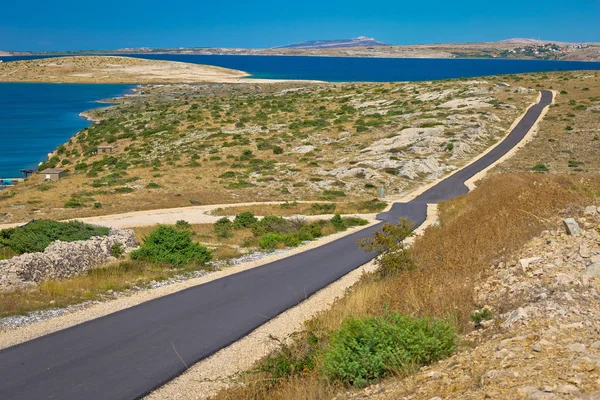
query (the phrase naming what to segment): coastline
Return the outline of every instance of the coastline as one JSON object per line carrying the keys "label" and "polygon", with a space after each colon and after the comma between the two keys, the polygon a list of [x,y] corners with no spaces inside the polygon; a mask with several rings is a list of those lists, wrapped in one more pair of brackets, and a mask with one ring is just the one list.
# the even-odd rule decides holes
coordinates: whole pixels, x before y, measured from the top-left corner
{"label": "coastline", "polygon": [[[24,120],[29,116],[25,114],[20,118],[16,118],[21,121],[15,126],[7,129],[20,129],[21,124],[24,129],[30,129],[30,125],[41,127],[46,125],[45,121],[49,118],[59,120],[67,119],[71,121],[75,118],[84,122],[61,124],[57,126],[49,126],[50,131],[67,133],[69,137],[55,135],[57,141],[45,148],[38,144],[36,151],[30,151],[4,167],[5,171],[0,178],[21,177],[20,168],[37,170],[38,166],[56,154],[58,147],[72,139],[84,129],[101,121],[101,118],[93,117],[92,111],[104,108],[108,108],[116,104],[118,100],[130,95],[134,95],[139,85],[110,85],[106,86],[122,86],[121,90],[115,90],[114,95],[106,90],[101,90],[97,98],[88,98],[82,97],[79,101],[84,107],[72,107],[75,109],[62,108],[58,110],[41,108],[45,111],[40,117],[34,117]],[[20,84],[25,82],[1,82],[2,85]],[[13,186],[3,186],[0,190],[5,190]],[[35,82],[34,85],[43,85],[46,83]],[[58,98],[58,103],[65,99]],[[97,86],[104,86],[103,83]],[[33,109],[36,114],[37,109]],[[89,84],[80,84],[84,86]],[[67,84],[70,86],[75,84]]]}

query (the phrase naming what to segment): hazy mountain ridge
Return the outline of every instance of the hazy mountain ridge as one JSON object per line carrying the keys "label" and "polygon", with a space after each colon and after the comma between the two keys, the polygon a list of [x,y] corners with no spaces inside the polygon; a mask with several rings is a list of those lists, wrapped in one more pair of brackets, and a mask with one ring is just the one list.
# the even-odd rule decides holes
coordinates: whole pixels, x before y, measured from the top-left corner
{"label": "hazy mountain ridge", "polygon": [[314,49],[333,48],[356,47],[390,46],[390,45],[365,36],[361,36],[351,39],[329,40],[320,40],[304,41],[296,43],[280,46],[273,47],[273,49],[283,49],[287,48],[304,49]]}

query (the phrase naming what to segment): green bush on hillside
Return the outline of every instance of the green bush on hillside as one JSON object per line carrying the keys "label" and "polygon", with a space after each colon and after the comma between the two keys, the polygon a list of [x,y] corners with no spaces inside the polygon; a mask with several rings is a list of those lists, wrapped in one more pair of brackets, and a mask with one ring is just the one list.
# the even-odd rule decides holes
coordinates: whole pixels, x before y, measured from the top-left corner
{"label": "green bush on hillside", "polygon": [[0,230],[0,247],[5,246],[20,254],[43,251],[48,245],[57,240],[69,242],[81,240],[87,240],[94,236],[105,236],[109,234],[109,228],[90,225],[77,221],[61,222],[50,220],[35,220],[21,227]]}
{"label": "green bush on hillside", "polygon": [[235,216],[233,223],[235,228],[238,229],[245,228],[249,228],[251,227],[258,222],[258,220],[254,215],[252,212],[243,212]]}
{"label": "green bush on hillside", "polygon": [[359,319],[351,317],[345,320],[341,328],[332,336],[329,349],[325,352],[322,373],[330,380],[360,387],[394,372],[404,371],[440,360],[449,356],[456,347],[457,337],[455,327],[444,320],[414,318],[393,312],[378,316],[370,316]]}
{"label": "green bush on hillside", "polygon": [[384,276],[392,275],[399,271],[414,269],[414,262],[411,255],[410,250],[405,247],[403,241],[413,233],[413,224],[410,220],[404,219],[399,219],[399,224],[384,224],[381,230],[374,233],[372,237],[359,240],[359,246],[369,252],[375,252],[380,256],[375,261],[378,268],[378,273]]}
{"label": "green bush on hillside", "polygon": [[212,259],[212,254],[207,248],[197,243],[194,243],[191,238],[193,233],[189,230],[177,229],[173,227],[160,225],[147,236],[139,249],[131,253],[131,259],[136,259],[170,264],[175,266],[194,265],[204,265]]}
{"label": "green bush on hillside", "polygon": [[233,236],[233,223],[226,217],[222,217],[213,225],[213,229],[217,236],[223,238],[228,238]]}

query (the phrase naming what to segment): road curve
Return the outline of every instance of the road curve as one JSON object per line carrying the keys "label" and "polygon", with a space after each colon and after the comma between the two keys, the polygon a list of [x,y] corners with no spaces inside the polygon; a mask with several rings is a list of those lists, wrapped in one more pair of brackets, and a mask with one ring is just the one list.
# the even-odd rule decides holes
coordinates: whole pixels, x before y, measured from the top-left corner
{"label": "road curve", "polygon": [[[378,224],[325,245],[260,267],[248,270],[166,296],[39,338],[0,351],[0,399],[47,399],[76,400],[133,399],[141,397],[184,371],[187,365],[191,365],[236,341],[269,320],[373,258],[374,254],[358,250],[356,240],[370,235],[380,228]],[[485,156],[445,179],[408,203],[395,203],[389,212],[380,214],[379,219],[386,221],[396,221],[398,217],[410,218],[418,226],[425,220],[427,204],[446,200],[468,192],[464,182],[502,157],[524,138],[543,111],[552,101],[552,92],[543,90],[540,102],[531,108],[506,138]]]}

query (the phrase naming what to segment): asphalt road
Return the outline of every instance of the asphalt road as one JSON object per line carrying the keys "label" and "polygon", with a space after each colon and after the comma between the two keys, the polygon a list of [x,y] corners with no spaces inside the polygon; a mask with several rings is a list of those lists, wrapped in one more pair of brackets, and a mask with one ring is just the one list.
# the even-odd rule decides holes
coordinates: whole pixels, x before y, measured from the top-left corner
{"label": "asphalt road", "polygon": [[[380,228],[379,224],[315,249],[173,294],[0,351],[0,399],[24,400],[45,399],[76,400],[134,399],[144,395],[183,372],[185,367],[178,355],[189,365],[193,364],[241,338],[264,323],[373,258],[375,254],[363,252],[355,246],[358,239],[369,236]],[[533,107],[503,142],[484,157],[444,180],[408,203],[396,203],[389,212],[380,214],[381,220],[396,221],[398,217],[410,218],[418,226],[426,219],[426,203],[434,203],[466,193],[465,181],[501,157],[520,141],[532,126],[544,107],[551,103],[553,93],[543,90],[541,103]]]}

